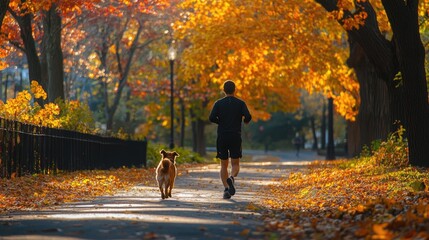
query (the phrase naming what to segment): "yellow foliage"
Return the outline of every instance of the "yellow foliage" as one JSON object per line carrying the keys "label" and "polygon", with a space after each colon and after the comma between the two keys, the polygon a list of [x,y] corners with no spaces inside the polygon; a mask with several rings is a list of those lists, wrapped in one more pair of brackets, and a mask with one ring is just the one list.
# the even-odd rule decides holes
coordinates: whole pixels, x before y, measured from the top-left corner
{"label": "yellow foliage", "polygon": [[91,133],[95,132],[95,124],[93,119],[92,114],[87,104],[83,104],[78,101],[60,101],[56,103],[59,105],[60,113],[59,118],[60,126],[63,128],[75,131],[87,133]]}
{"label": "yellow foliage", "polygon": [[357,114],[358,108],[356,99],[348,93],[346,92],[341,92],[340,95],[335,97],[334,99],[334,103],[336,107],[336,111],[340,114],[345,117],[346,120],[355,121],[355,117]]}
{"label": "yellow foliage", "polygon": [[[260,0],[226,1],[205,1],[185,0],[179,5],[182,9],[181,20],[174,22],[175,37],[183,41],[187,47],[180,58],[179,78],[188,81],[198,79],[198,87],[214,89],[213,82],[217,86],[228,78],[238,81],[240,97],[254,105],[256,109],[273,110],[274,106],[279,110],[285,111],[296,108],[297,104],[295,100],[298,93],[295,89],[303,88],[309,92],[323,92],[336,100],[336,110],[349,120],[354,120],[359,104],[359,86],[352,70],[347,67],[346,61],[349,56],[347,37],[344,30],[357,29],[364,25],[369,13],[363,11],[361,4],[366,1],[341,0],[337,2],[337,10],[329,13],[313,0],[266,1]],[[377,0],[370,2],[377,14],[378,24],[382,32],[388,35],[392,32],[381,1]],[[419,1],[420,16],[427,14],[429,1]],[[211,100],[219,97],[219,94],[208,94],[204,95]],[[343,22],[342,27],[337,21]]]}
{"label": "yellow foliage", "polygon": [[42,86],[39,85],[38,82],[33,80],[32,82],[31,80],[31,91],[34,95],[35,99],[43,98],[41,99],[45,100],[47,97],[47,95]]}
{"label": "yellow foliage", "polygon": [[94,124],[91,113],[87,106],[83,105],[79,102],[75,101],[52,103],[47,103],[42,107],[37,103],[32,104],[34,95],[34,99],[43,98],[41,99],[46,99],[47,95],[43,88],[35,81],[31,81],[31,94],[26,89],[17,94],[16,98],[8,99],[6,103],[0,102],[0,117],[18,121],[29,124],[38,125],[55,128],[63,128],[88,133],[94,131]]}
{"label": "yellow foliage", "polygon": [[61,127],[60,121],[57,116],[61,113],[60,112],[59,106],[53,103],[47,103],[49,104],[45,104],[43,108],[36,112],[33,117],[32,123],[38,125],[43,125],[49,127],[57,128]]}
{"label": "yellow foliage", "polygon": [[[324,239],[332,230],[343,239],[428,239],[427,230],[420,227],[427,224],[429,213],[429,200],[427,180],[429,175],[428,170],[409,167],[398,168],[384,165],[380,166],[367,156],[362,158],[331,161],[316,161],[300,170],[295,169],[291,171],[284,169],[286,177],[276,179],[276,183],[266,188],[266,198],[263,205],[270,211],[265,222],[270,222],[271,219],[277,221],[273,230],[278,230],[279,239],[291,239],[297,236],[301,239],[314,238],[315,233],[324,232],[320,239]],[[306,226],[304,236],[302,229],[294,229],[289,226]],[[266,228],[272,227],[266,224]],[[401,152],[405,153],[403,148]]]}
{"label": "yellow foliage", "polygon": [[169,122],[168,119],[164,119],[161,124],[164,128],[165,127],[168,126]]}
{"label": "yellow foliage", "polygon": [[69,173],[60,173],[56,175],[34,175],[24,176],[13,179],[0,179],[0,183],[2,187],[0,190],[0,212],[3,213],[8,211],[28,209],[33,209],[86,199],[91,199],[101,195],[112,194],[120,190],[126,190],[138,183],[140,184],[151,185],[153,181],[154,169],[138,169],[121,168],[114,170],[103,170],[81,171]]}
{"label": "yellow foliage", "polygon": [[[310,92],[323,92],[324,87],[329,86],[331,94],[339,95],[344,91],[354,91],[344,96],[357,97],[356,87],[346,87],[355,84],[354,75],[347,71],[345,64],[348,54],[344,32],[336,22],[329,19],[325,10],[313,0],[291,0],[286,4],[282,1],[247,0],[243,1],[196,1],[190,0],[182,2],[180,6],[183,10],[182,20],[174,23],[176,37],[186,42],[189,47],[185,49],[180,58],[182,63],[178,74],[180,79],[198,79],[198,86],[205,90],[207,99],[217,99],[219,95],[215,88],[228,79],[236,80],[239,96],[255,108],[251,111],[257,115],[255,119],[266,119],[268,113],[274,111],[294,111],[299,105],[299,89],[303,88]],[[355,20],[359,23],[366,17],[363,13]],[[343,112],[349,114],[355,112],[345,106]],[[208,93],[207,88],[215,89]],[[348,6],[344,0],[343,6]],[[354,100],[348,99],[348,103]]]}
{"label": "yellow foliage", "polygon": [[15,99],[8,99],[6,103],[4,104],[0,110],[0,116],[4,117],[4,118],[22,121],[27,122],[25,121],[29,119],[29,115],[32,108],[30,105],[31,95],[28,91],[24,90],[24,91],[18,93]]}

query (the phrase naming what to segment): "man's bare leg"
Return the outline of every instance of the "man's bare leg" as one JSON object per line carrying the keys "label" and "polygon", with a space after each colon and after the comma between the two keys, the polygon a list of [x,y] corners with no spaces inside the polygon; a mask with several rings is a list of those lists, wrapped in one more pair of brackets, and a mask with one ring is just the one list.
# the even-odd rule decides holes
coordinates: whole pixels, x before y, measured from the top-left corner
{"label": "man's bare leg", "polygon": [[220,177],[225,188],[228,188],[227,179],[229,177],[228,174],[228,166],[229,160],[221,160],[221,166],[220,173]]}
{"label": "man's bare leg", "polygon": [[240,168],[239,162],[240,160],[239,158],[238,158],[231,159],[231,165],[232,167],[231,172],[231,176],[236,177],[238,175]]}
{"label": "man's bare leg", "polygon": [[228,191],[232,197],[235,194],[236,190],[235,191],[234,181],[234,177],[236,177],[238,175],[239,171],[239,158],[232,158],[231,161],[231,177],[228,177],[226,180],[226,182],[228,186]]}

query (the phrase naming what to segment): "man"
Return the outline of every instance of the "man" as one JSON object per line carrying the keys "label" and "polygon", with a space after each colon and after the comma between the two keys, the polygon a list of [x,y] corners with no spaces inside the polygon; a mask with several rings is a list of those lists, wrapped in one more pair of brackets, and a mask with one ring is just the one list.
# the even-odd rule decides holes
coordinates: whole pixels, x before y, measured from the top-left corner
{"label": "man", "polygon": [[[238,175],[240,166],[239,165],[239,161],[242,156],[242,147],[241,130],[242,122],[248,124],[251,120],[251,116],[245,102],[235,97],[235,83],[229,79],[223,86],[226,95],[225,97],[216,101],[210,114],[209,119],[212,122],[218,124],[217,135],[217,156],[221,161],[220,177],[225,188],[223,196],[224,199],[230,199],[235,193],[234,178]],[[231,158],[231,174],[228,178],[228,168],[229,158]]]}
{"label": "man", "polygon": [[300,138],[299,133],[296,133],[296,135],[294,139],[293,140],[293,144],[295,145],[296,151],[296,156],[299,157],[299,152],[302,144],[301,137]]}

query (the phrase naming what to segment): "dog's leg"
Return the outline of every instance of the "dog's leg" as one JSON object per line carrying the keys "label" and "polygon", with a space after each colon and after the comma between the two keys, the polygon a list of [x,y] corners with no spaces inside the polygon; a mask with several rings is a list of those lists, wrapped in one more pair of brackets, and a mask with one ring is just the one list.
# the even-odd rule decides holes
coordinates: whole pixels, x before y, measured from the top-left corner
{"label": "dog's leg", "polygon": [[159,189],[161,193],[161,198],[164,199],[165,199],[166,194],[164,192],[163,186],[165,182],[166,181],[162,181],[162,179],[158,178],[157,177],[158,185]]}
{"label": "dog's leg", "polygon": [[169,186],[170,185],[168,180],[167,182],[166,180],[165,185],[165,198],[168,198],[170,196],[171,198],[171,195],[167,194],[170,192],[168,192]]}
{"label": "dog's leg", "polygon": [[165,196],[163,188],[161,184],[159,184],[159,188],[161,193],[161,198],[164,199],[165,199]]}
{"label": "dog's leg", "polygon": [[174,176],[170,178],[170,182],[169,197],[172,197],[172,190],[174,186],[176,176],[177,170],[175,166],[173,164],[173,168],[170,170],[174,173],[170,175]]}
{"label": "dog's leg", "polygon": [[174,184],[174,180],[176,179],[172,178],[171,177],[170,181],[168,195],[170,197],[172,197],[172,191]]}

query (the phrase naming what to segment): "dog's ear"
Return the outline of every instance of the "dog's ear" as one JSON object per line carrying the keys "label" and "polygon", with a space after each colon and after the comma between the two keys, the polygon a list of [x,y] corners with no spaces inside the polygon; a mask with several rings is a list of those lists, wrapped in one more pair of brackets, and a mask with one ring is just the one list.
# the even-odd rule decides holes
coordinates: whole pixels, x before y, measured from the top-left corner
{"label": "dog's ear", "polygon": [[176,157],[177,157],[181,156],[175,151],[173,152]]}
{"label": "dog's ear", "polygon": [[160,153],[163,157],[166,152],[163,148],[160,152]]}

